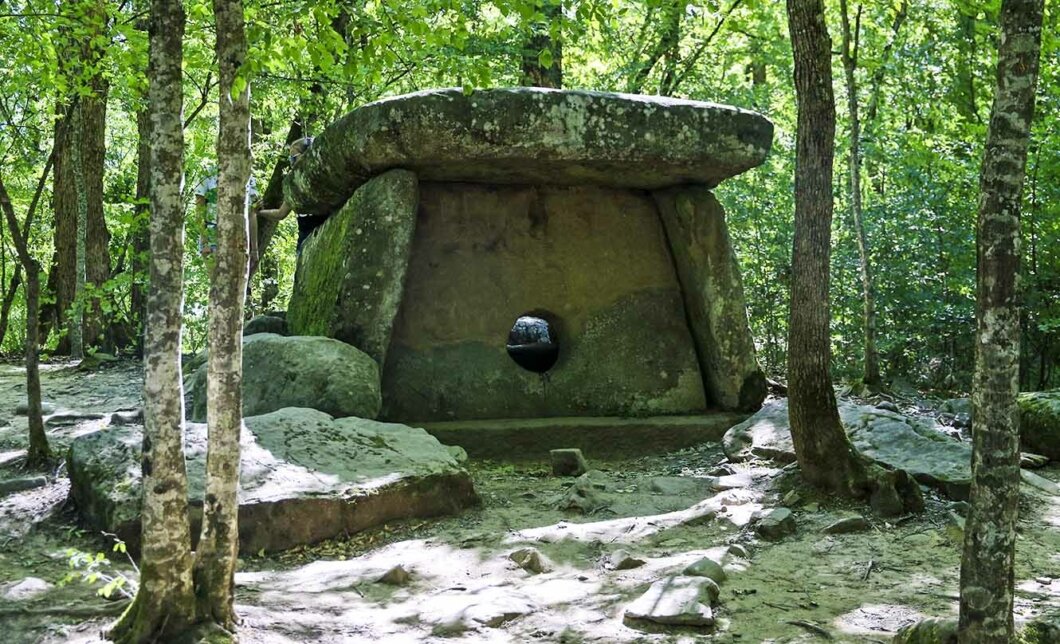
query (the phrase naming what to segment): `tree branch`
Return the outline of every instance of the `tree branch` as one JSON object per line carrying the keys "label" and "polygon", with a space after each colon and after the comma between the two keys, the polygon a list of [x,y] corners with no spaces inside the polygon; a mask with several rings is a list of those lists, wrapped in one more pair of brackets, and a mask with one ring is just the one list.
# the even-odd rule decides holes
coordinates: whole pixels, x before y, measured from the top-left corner
{"label": "tree branch", "polygon": [[732,4],[719,20],[712,31],[700,45],[692,56],[688,60],[684,70],[677,78],[674,82],[671,88],[671,93],[676,92],[678,88],[695,67],[698,61],[714,38],[718,34],[728,17],[742,4],[743,0],[735,0]]}

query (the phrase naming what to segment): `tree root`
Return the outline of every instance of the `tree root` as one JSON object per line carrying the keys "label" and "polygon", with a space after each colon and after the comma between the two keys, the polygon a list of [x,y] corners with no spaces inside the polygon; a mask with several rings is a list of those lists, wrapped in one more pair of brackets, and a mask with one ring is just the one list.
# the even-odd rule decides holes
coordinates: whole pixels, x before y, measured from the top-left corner
{"label": "tree root", "polygon": [[15,616],[32,616],[36,615],[61,616],[79,618],[88,618],[117,615],[124,611],[129,604],[129,601],[115,601],[107,604],[93,605],[81,605],[41,607],[32,607],[26,606],[14,608],[0,608],[0,617]]}

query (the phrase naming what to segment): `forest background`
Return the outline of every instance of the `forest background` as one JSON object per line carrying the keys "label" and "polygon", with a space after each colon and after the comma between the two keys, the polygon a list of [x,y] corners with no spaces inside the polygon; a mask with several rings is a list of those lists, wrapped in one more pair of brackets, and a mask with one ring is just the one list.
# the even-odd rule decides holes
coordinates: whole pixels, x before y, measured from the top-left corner
{"label": "forest background", "polygon": [[[478,88],[529,84],[665,95],[731,104],[763,113],[777,125],[773,150],[763,166],[724,183],[717,192],[729,215],[760,359],[769,374],[784,379],[794,205],[795,93],[784,3],[756,0],[384,0],[246,2],[249,59],[241,76],[252,83],[253,174],[268,206],[277,207],[289,140],[318,133],[342,113],[378,98],[434,87]],[[866,356],[877,355],[884,379],[947,392],[969,390],[974,359],[975,229],[981,158],[993,92],[999,2],[967,0],[844,1],[827,3],[838,115],[832,267],[833,374],[854,382],[866,376]],[[29,236],[31,252],[43,267],[42,341],[51,353],[69,354],[71,332],[80,318],[86,351],[136,352],[141,329],[146,276],[148,121],[146,117],[146,5],[109,0],[0,1],[0,173],[18,212],[25,213],[50,156],[54,164]],[[1024,296],[1021,389],[1060,387],[1060,3],[1046,2],[1038,96],[1024,191],[1022,284]],[[211,3],[190,0],[185,44],[186,228],[185,351],[205,346],[208,275],[196,248],[201,223],[194,215],[192,188],[213,169],[218,103]],[[296,268],[294,217],[280,223],[252,283],[249,311],[284,310]],[[6,225],[0,237],[0,352],[20,354],[27,333],[22,274]]]}

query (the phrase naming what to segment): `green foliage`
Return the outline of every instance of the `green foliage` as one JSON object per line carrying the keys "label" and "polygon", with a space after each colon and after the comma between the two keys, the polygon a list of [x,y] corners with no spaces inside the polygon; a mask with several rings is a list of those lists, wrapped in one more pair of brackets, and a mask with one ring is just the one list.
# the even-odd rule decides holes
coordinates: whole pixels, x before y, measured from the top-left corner
{"label": "green foliage", "polygon": [[[78,582],[97,587],[96,593],[105,598],[110,598],[116,595],[131,599],[136,595],[137,583],[118,570],[103,552],[90,553],[71,548],[66,550],[69,573],[60,580],[59,585]],[[116,539],[111,552],[127,556],[126,546],[123,541]]]}

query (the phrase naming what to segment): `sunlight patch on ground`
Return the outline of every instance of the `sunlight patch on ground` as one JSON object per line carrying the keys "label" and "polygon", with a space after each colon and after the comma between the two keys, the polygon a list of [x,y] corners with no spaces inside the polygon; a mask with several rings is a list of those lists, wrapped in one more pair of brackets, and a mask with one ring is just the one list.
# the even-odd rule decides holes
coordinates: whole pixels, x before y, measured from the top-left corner
{"label": "sunlight patch on ground", "polygon": [[882,636],[889,636],[902,627],[920,620],[925,616],[919,611],[907,606],[891,604],[862,604],[861,606],[838,617],[834,620],[833,625],[841,632],[853,635],[863,635],[874,634]]}

